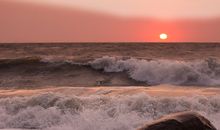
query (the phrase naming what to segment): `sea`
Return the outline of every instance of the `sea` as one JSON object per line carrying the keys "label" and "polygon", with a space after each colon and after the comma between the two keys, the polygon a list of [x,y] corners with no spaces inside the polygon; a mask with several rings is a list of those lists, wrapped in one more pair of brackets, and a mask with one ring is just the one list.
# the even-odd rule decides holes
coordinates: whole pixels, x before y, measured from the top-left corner
{"label": "sea", "polygon": [[220,43],[0,43],[0,129],[9,130],[29,130],[33,129],[38,130],[135,130],[144,124],[160,118],[168,114],[185,111],[190,111],[197,112],[206,117],[218,129],[220,129]]}

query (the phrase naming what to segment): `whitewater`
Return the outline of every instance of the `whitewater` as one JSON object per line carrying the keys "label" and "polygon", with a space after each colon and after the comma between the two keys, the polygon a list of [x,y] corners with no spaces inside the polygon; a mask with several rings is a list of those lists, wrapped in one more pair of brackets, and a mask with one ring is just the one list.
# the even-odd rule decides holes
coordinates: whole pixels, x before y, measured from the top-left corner
{"label": "whitewater", "polygon": [[0,86],[5,87],[30,87],[55,86],[116,86],[150,86],[164,84],[168,84],[184,86],[220,86],[220,62],[218,59],[210,58],[199,60],[184,61],[178,60],[156,59],[139,59],[131,57],[117,57],[103,56],[103,57],[92,60],[82,63],[64,59],[60,60],[53,57],[25,57],[14,59],[0,59],[0,65],[1,79]]}
{"label": "whitewater", "polygon": [[205,116],[219,129],[220,105],[220,96],[214,96],[208,97],[204,96],[182,97],[155,97],[144,94],[129,95],[107,96],[101,96],[97,95],[89,96],[67,96],[60,94],[49,93],[39,94],[39,95],[23,97],[4,98],[0,99],[0,128],[3,129],[9,128],[28,129],[61,130],[59,129],[68,130],[126,130],[134,130],[143,124],[158,118],[164,115],[171,113],[185,111],[196,111]]}
{"label": "whitewater", "polygon": [[98,69],[102,69],[106,72],[121,72],[125,71],[129,76],[131,78],[137,81],[145,82],[149,84],[150,85],[167,84],[186,85],[200,85],[207,86],[220,85],[220,63],[218,60],[214,59],[209,59],[194,61],[190,61],[164,60],[156,60],[152,59],[148,60],[140,60],[132,58],[126,59],[124,60],[120,58],[112,57],[105,56],[105,57],[97,59],[91,62],[90,64],[93,68]]}
{"label": "whitewater", "polygon": [[28,130],[32,129],[41,130],[135,130],[144,124],[153,121],[171,113],[187,111],[197,112],[206,117],[218,129],[220,129],[220,52],[220,45],[215,43],[205,44],[201,43],[193,44],[188,43],[180,44],[172,44],[118,43],[103,43],[98,44],[92,43],[88,44],[84,43],[65,44],[63,43],[51,44],[0,44],[0,129],[9,130]]}

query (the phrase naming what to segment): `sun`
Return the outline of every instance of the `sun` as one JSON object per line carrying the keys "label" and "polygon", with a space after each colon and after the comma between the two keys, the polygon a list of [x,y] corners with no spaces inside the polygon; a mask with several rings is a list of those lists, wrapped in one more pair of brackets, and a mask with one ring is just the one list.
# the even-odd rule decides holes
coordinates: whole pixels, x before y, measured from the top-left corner
{"label": "sun", "polygon": [[165,40],[168,39],[168,35],[164,33],[162,33],[161,35],[160,33],[160,38],[161,40]]}

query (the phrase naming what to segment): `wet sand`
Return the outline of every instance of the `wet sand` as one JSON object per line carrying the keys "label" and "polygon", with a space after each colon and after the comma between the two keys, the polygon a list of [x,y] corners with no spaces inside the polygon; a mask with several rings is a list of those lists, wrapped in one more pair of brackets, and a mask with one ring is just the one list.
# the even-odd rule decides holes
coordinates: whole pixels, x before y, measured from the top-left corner
{"label": "wet sand", "polygon": [[194,95],[211,96],[220,95],[220,88],[208,87],[183,87],[168,85],[158,85],[160,86],[144,87],[137,86],[127,87],[122,87],[118,86],[110,87],[63,87],[49,87],[37,89],[11,89],[7,90],[3,89],[0,90],[0,96],[1,98],[5,97],[9,97],[22,96],[20,97],[27,96],[31,96],[46,93],[53,93],[66,95],[73,96],[97,96],[95,95],[104,96],[123,96],[128,95],[130,96],[138,94],[146,94],[152,96],[172,97],[185,96],[196,96]]}

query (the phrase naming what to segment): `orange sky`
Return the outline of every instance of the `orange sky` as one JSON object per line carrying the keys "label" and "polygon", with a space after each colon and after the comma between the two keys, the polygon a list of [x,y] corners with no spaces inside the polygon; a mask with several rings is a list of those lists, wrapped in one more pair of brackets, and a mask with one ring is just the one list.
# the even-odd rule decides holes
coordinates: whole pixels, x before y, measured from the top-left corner
{"label": "orange sky", "polygon": [[[0,42],[88,42],[86,41],[95,42],[111,42],[142,41],[140,42],[148,41],[155,42],[159,41],[159,33],[165,33],[169,34],[169,39],[166,41],[195,42],[220,42],[220,14],[219,16],[220,9],[215,7],[219,0],[207,3],[203,2],[198,5],[184,4],[181,2],[184,8],[189,7],[186,11],[196,11],[193,13],[187,13],[180,9],[174,13],[180,5],[172,3],[175,8],[173,8],[169,11],[162,12],[168,8],[168,6],[161,6],[161,10],[156,3],[146,3],[146,10],[144,10],[143,1],[131,7],[133,1],[127,0],[127,6],[121,6],[125,0],[119,0],[115,10],[113,9],[116,2],[108,0],[104,3],[106,8],[103,8],[100,4],[100,0],[94,0],[93,6],[89,6],[86,0],[82,0],[81,2],[73,1],[70,3],[66,0],[61,4],[61,0],[43,0],[37,0],[39,1],[33,0],[32,2],[25,0],[0,0]],[[149,9],[150,5],[149,4],[158,8],[157,11],[153,11],[156,9]],[[120,6],[125,8],[120,10]],[[172,0],[168,0],[169,2],[173,2]]]}

